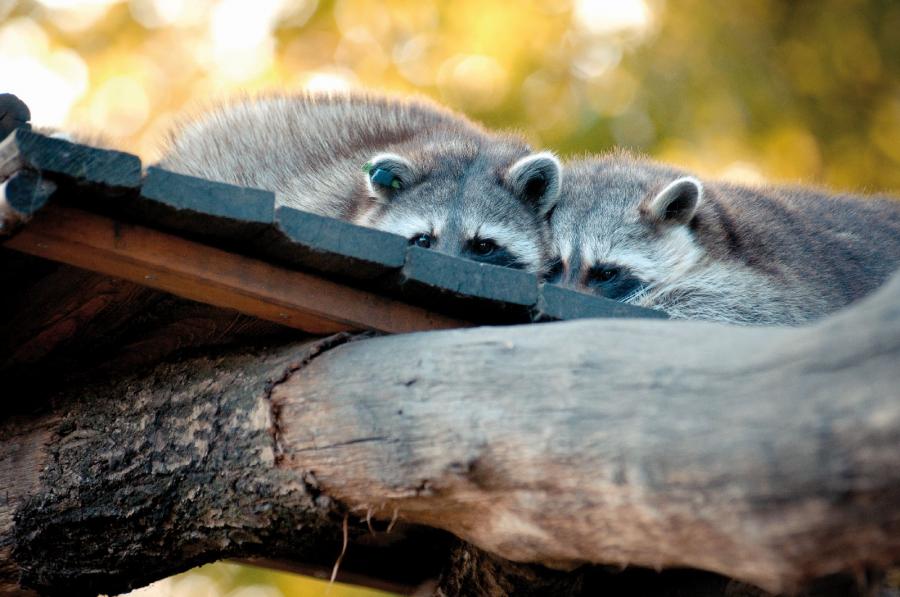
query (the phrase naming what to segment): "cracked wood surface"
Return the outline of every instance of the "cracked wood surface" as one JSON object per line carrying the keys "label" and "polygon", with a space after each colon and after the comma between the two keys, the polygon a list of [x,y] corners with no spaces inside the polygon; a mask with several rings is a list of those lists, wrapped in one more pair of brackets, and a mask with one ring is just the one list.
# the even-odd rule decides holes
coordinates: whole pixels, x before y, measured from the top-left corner
{"label": "cracked wood surface", "polygon": [[[431,534],[410,542],[382,532],[395,516],[406,529],[441,528],[503,558],[569,569],[583,563],[697,567],[718,572],[774,590],[786,590],[828,573],[886,566],[900,557],[900,369],[900,277],[870,299],[817,325],[797,329],[745,328],[686,322],[605,320],[423,333],[349,341],[350,336],[190,359],[176,357],[142,372],[62,389],[40,415],[7,419],[0,430],[0,482],[6,490],[0,511],[0,588],[32,587],[46,593],[85,594],[120,591],[222,557],[273,557],[329,566],[340,551],[341,522],[346,511],[353,520],[348,570],[374,553],[388,554],[376,569],[408,587],[424,579],[405,577],[440,560],[423,552],[438,543]],[[370,515],[378,532],[371,540],[364,521]],[[367,541],[391,543],[367,552]]]}
{"label": "cracked wood surface", "polygon": [[314,470],[321,489],[355,511],[442,528],[504,558],[569,568],[588,561],[657,567],[687,566],[716,571],[776,591],[794,589],[807,579],[868,565],[885,567],[900,556],[900,281],[899,277],[864,303],[813,326],[798,329],[730,328],[704,323],[637,321],[584,321],[525,328],[492,328],[382,338],[339,346],[311,362],[272,391],[285,428],[279,442],[291,466]]}

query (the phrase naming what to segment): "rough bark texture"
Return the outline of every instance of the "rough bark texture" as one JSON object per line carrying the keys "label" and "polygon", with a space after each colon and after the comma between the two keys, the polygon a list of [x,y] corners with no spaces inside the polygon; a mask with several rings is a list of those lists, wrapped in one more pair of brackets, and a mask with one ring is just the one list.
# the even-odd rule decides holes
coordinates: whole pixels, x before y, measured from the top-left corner
{"label": "rough bark texture", "polygon": [[[366,543],[395,542],[382,550],[427,578],[435,561],[423,548],[447,549],[446,535],[414,531],[416,525],[445,529],[494,554],[460,548],[439,589],[445,595],[524,593],[594,594],[599,586],[596,568],[564,573],[585,563],[701,567],[776,590],[789,590],[814,577],[887,565],[900,557],[900,281],[852,310],[806,329],[742,329],[699,323],[614,320],[441,332],[289,346],[168,362],[126,377],[65,389],[54,397],[43,416],[7,419],[0,430],[0,584],[0,590],[24,586],[50,593],[84,594],[121,591],[214,558],[261,555],[330,566],[341,550],[343,515],[352,513],[350,554],[365,555]],[[382,532],[394,517],[413,531],[395,538]],[[35,399],[25,387],[3,386],[22,400]],[[361,532],[369,515],[375,520],[376,539]],[[553,565],[558,573],[497,558]],[[396,578],[410,586],[424,578]]]}
{"label": "rough bark texture", "polygon": [[323,490],[355,511],[442,528],[507,559],[569,568],[588,561],[657,567],[687,566],[716,571],[777,591],[793,589],[805,580],[850,568],[886,565],[900,557],[900,284],[897,278],[891,286],[861,305],[814,326],[798,329],[736,329],[708,324],[641,321],[588,321],[519,328],[496,328],[389,337],[337,347],[298,372],[272,391],[280,422],[279,447],[293,466],[314,471]]}
{"label": "rough bark texture", "polygon": [[[54,395],[44,416],[8,418],[0,428],[0,483],[5,491],[0,502],[0,595],[25,587],[47,594],[90,595],[121,592],[203,563],[227,557],[262,557],[302,562],[307,570],[330,570],[342,551],[344,510],[319,490],[314,473],[277,466],[270,388],[318,352],[350,337],[338,338],[274,349],[179,360],[115,381],[77,387]],[[355,518],[349,532],[354,545],[341,567],[352,582],[365,575],[367,584],[400,591],[438,573],[452,538],[444,533],[402,526],[386,536],[384,524],[374,523],[379,533],[372,535],[365,523]],[[414,566],[410,571],[390,563],[390,557]],[[11,388],[24,396],[28,388]]]}
{"label": "rough bark texture", "polygon": [[[39,457],[32,460],[38,470],[18,472],[40,473],[40,491],[27,493],[16,509],[13,538],[3,537],[13,545],[13,559],[22,569],[24,584],[48,592],[110,592],[140,586],[159,577],[161,562],[176,562],[181,569],[210,559],[211,552],[226,556],[258,545],[282,551],[292,544],[310,545],[322,515],[314,492],[300,476],[274,467],[271,413],[263,399],[266,384],[283,373],[288,361],[249,355],[224,362],[213,358],[160,367],[147,376],[59,397],[67,408],[51,416],[43,427],[52,435]],[[299,526],[303,526],[304,541],[296,542]]]}

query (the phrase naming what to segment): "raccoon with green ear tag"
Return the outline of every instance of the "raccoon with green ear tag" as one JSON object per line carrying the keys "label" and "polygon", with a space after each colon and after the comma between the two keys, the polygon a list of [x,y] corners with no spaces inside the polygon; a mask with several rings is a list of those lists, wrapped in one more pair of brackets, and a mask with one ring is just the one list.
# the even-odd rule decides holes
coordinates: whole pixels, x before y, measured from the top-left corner
{"label": "raccoon with green ear tag", "polygon": [[550,243],[543,209],[556,200],[562,179],[559,161],[550,153],[533,153],[524,141],[516,136],[491,133],[458,114],[423,99],[412,100],[354,93],[279,95],[244,100],[216,108],[177,128],[159,165],[172,171],[238,185],[274,191],[279,204],[402,235],[415,245],[483,262],[541,273],[549,257]]}

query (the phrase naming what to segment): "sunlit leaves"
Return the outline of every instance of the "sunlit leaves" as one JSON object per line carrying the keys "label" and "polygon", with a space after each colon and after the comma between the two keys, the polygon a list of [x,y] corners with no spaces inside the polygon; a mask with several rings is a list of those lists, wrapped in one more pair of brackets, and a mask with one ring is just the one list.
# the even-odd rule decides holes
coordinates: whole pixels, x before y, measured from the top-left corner
{"label": "sunlit leaves", "polygon": [[100,128],[152,160],[160,135],[175,114],[238,90],[375,88],[428,94],[495,127],[520,129],[534,142],[565,154],[602,151],[619,144],[698,168],[702,174],[822,182],[848,188],[900,190],[900,138],[897,111],[900,83],[900,6],[892,2],[827,0],[814,3],[787,3],[776,0],[737,0],[726,7],[707,0],[572,0],[568,2],[548,0],[456,0],[451,3],[432,0],[258,0],[23,0],[4,7],[13,13],[0,25],[1,87],[21,94],[32,107],[37,123]]}

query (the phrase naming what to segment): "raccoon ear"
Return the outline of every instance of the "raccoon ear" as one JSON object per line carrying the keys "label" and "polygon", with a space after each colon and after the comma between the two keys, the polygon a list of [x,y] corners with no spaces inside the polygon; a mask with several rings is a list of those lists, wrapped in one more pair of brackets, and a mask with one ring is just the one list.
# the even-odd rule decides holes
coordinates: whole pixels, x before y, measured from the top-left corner
{"label": "raccoon ear", "polygon": [[642,218],[649,223],[656,224],[686,224],[691,221],[702,199],[703,191],[702,183],[698,179],[689,176],[680,178],[672,182],[644,205],[641,210]]}
{"label": "raccoon ear", "polygon": [[539,215],[544,216],[549,213],[558,200],[561,185],[562,169],[559,160],[551,152],[541,152],[524,157],[511,166],[505,177],[506,183],[514,194],[533,208]]}
{"label": "raccoon ear", "polygon": [[390,153],[382,153],[374,156],[362,167],[366,175],[367,188],[371,196],[389,201],[398,191],[413,183],[415,175],[415,170],[412,164],[406,159],[398,155]]}

